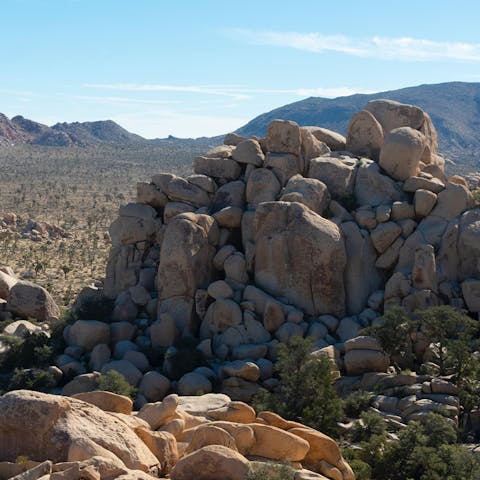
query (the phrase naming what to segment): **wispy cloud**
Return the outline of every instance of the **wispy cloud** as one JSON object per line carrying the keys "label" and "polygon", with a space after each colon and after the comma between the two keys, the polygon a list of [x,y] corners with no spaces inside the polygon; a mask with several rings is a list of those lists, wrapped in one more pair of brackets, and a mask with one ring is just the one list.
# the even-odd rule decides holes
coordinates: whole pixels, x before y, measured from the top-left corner
{"label": "wispy cloud", "polygon": [[[133,98],[129,97],[109,96],[101,96],[79,95],[75,95],[68,97],[73,99],[78,100],[111,105],[118,106],[129,106],[152,105],[152,104],[159,105],[167,105],[180,104],[183,102],[176,100],[168,100],[146,99]],[[65,96],[61,94],[59,95]]]}
{"label": "wispy cloud", "polygon": [[85,87],[121,91],[152,92],[166,92],[189,93],[222,96],[230,97],[239,100],[250,98],[234,89],[211,86],[195,86],[156,84],[135,84],[127,83],[125,84],[84,84]]}
{"label": "wispy cloud", "polygon": [[188,93],[229,97],[236,101],[247,100],[252,98],[256,95],[283,94],[301,96],[299,97],[313,96],[334,97],[351,95],[355,93],[373,93],[373,91],[360,88],[354,88],[342,86],[338,87],[302,87],[291,89],[275,89],[253,88],[238,86],[194,86],[174,85],[152,84],[83,84],[87,88],[117,91],[154,92],[165,92]]}
{"label": "wispy cloud", "polygon": [[391,60],[416,61],[443,61],[454,60],[480,62],[480,44],[474,43],[439,41],[407,37],[391,38],[387,37],[355,38],[342,35],[325,35],[321,33],[278,32],[274,31],[256,31],[244,29],[231,29],[226,31],[227,35],[255,45],[266,45],[290,48],[317,53],[336,52],[358,57]]}

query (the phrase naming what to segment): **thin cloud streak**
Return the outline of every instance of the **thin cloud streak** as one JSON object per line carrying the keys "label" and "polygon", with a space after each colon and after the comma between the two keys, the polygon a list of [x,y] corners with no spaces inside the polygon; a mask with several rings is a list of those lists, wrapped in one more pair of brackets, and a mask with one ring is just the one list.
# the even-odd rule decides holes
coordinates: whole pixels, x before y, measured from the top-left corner
{"label": "thin cloud streak", "polygon": [[480,62],[480,44],[475,43],[440,41],[407,37],[391,38],[377,36],[365,39],[353,38],[343,35],[325,35],[321,33],[278,32],[272,31],[257,31],[242,29],[231,29],[226,31],[227,35],[254,45],[264,45],[291,48],[316,53],[336,52],[358,57],[388,60],[416,61],[421,62],[446,61],[450,60]]}
{"label": "thin cloud streak", "polygon": [[187,93],[223,96],[231,97],[238,100],[248,99],[249,97],[229,89],[204,86],[187,86],[175,85],[153,84],[84,84],[84,87],[91,88],[121,91],[152,92],[170,92]]}
{"label": "thin cloud streak", "polygon": [[254,95],[263,94],[281,94],[296,95],[301,97],[312,96],[335,97],[351,95],[357,93],[374,93],[374,91],[360,88],[342,87],[319,87],[313,88],[309,87],[290,89],[272,89],[252,88],[236,86],[231,87],[227,86],[194,86],[151,84],[83,84],[85,88],[119,91],[152,92],[166,92],[189,93],[224,96],[229,97],[237,101],[251,99]]}
{"label": "thin cloud streak", "polygon": [[117,106],[133,106],[150,105],[154,104],[159,105],[178,105],[182,103],[181,101],[171,100],[139,99],[135,98],[121,97],[110,97],[79,95],[70,96],[72,99],[105,104]]}

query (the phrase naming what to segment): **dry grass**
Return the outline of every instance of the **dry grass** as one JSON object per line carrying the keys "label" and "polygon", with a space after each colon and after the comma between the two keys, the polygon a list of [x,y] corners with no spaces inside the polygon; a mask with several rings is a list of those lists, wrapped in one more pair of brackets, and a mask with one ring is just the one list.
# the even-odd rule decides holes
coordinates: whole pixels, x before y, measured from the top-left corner
{"label": "dry grass", "polygon": [[162,153],[162,149],[151,149],[147,152],[117,148],[97,150],[52,148],[46,147],[14,147],[0,150],[0,213],[14,212],[22,220],[45,221],[65,229],[72,234],[72,238],[62,239],[47,238],[39,242],[5,231],[0,234],[0,265],[10,265],[20,277],[39,283],[50,291],[59,305],[68,307],[75,295],[82,287],[103,278],[110,245],[108,226],[116,216],[119,205],[134,200],[137,181],[148,181],[153,174],[168,170],[181,175],[189,173],[193,155],[205,151],[205,145],[191,149]]}

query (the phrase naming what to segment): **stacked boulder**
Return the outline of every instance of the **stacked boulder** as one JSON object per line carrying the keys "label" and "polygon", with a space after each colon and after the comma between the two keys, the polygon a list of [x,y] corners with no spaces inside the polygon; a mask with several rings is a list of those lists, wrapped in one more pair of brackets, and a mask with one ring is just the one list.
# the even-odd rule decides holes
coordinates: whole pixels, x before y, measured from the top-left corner
{"label": "stacked boulder", "polygon": [[[101,371],[117,369],[139,388],[144,401],[159,400],[147,392],[150,378],[161,376],[162,389],[154,395],[165,394],[171,387],[184,394],[220,390],[237,399],[248,400],[261,385],[271,390],[276,384],[271,372],[277,344],[297,335],[313,337],[316,348],[336,359],[340,369],[353,376],[372,371],[386,372],[389,362],[377,344],[355,338],[387,309],[400,305],[410,310],[445,304],[468,309],[473,315],[480,312],[480,214],[463,177],[446,177],[443,159],[437,154],[437,134],[429,116],[417,107],[377,99],[353,117],[346,137],[319,127],[299,127],[295,122],[276,120],[270,124],[265,138],[246,139],[230,133],[223,144],[194,160],[194,174],[185,178],[163,173],[137,185],[137,202],[122,206],[110,229],[112,244],[103,294],[115,302],[110,323],[80,320],[65,333],[71,351],[78,346],[77,359],[70,358],[79,369]],[[209,367],[196,368],[172,384],[169,372],[180,338],[195,337],[198,351],[209,360]],[[165,351],[162,373],[157,371],[144,353],[149,349]]]}
{"label": "stacked boulder", "polygon": [[[213,394],[196,397],[166,396],[162,402],[148,403],[138,412],[132,412],[132,401],[127,397],[103,391],[79,394],[71,398],[22,390],[6,393],[0,400],[2,419],[0,426],[0,478],[58,480],[102,479],[137,480],[169,477],[173,480],[201,479],[244,480],[261,467],[274,469],[288,464],[292,466],[289,470],[291,480],[325,479],[342,480],[354,480],[353,471],[343,458],[336,442],[325,434],[299,423],[288,421],[272,412],[262,412],[257,416],[251,407],[241,402],[232,402],[227,396]],[[28,457],[28,463],[12,463],[20,456]]]}
{"label": "stacked boulder", "polygon": [[336,387],[343,396],[358,390],[371,392],[373,406],[369,409],[381,415],[394,430],[405,428],[409,421],[420,421],[432,412],[441,414],[451,422],[454,426],[458,426],[461,407],[457,387],[448,378],[434,377],[424,374],[406,373],[394,374],[371,372],[355,377],[343,377],[336,383]]}
{"label": "stacked boulder", "polygon": [[0,266],[0,321],[16,319],[33,319],[42,322],[51,322],[57,320],[60,316],[60,311],[54,300],[48,291],[42,287],[31,282],[19,279],[12,269],[9,267]]}

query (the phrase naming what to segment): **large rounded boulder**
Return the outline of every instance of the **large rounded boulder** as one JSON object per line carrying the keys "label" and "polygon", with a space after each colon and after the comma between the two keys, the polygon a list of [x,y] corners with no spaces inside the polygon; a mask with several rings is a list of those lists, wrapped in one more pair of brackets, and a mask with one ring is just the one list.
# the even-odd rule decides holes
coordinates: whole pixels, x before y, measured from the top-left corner
{"label": "large rounded boulder", "polygon": [[341,317],[345,314],[345,293],[343,275],[346,264],[346,254],[343,238],[337,225],[313,212],[303,204],[292,202],[268,202],[258,205],[254,220],[255,240],[255,283],[273,296],[286,298],[294,305],[305,310],[310,315],[331,314]]}
{"label": "large rounded boulder", "polygon": [[14,461],[20,455],[24,455],[33,460],[42,461],[47,458],[55,462],[64,462],[72,460],[70,453],[79,450],[87,441],[89,451],[96,450],[100,452],[106,450],[122,462],[126,467],[147,472],[158,465],[158,460],[134,432],[122,421],[93,405],[76,399],[24,390],[8,392],[0,398],[0,409],[2,417],[0,424],[0,460]]}
{"label": "large rounded boulder", "polygon": [[387,135],[380,151],[379,163],[382,168],[394,179],[402,181],[416,175],[419,171],[419,165],[421,157],[425,147],[425,138],[422,133],[409,127],[401,127],[393,130]]}

